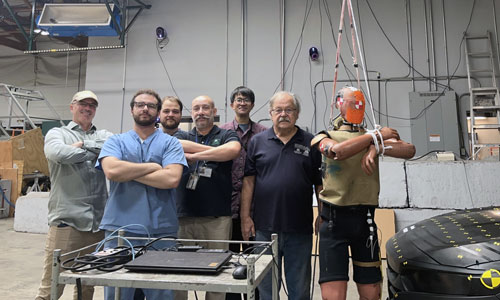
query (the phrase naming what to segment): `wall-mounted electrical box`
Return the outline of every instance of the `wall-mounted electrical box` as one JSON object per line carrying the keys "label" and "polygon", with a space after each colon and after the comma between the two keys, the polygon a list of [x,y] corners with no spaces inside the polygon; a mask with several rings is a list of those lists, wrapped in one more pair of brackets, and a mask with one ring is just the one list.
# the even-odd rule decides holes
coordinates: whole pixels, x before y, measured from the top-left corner
{"label": "wall-mounted electrical box", "polygon": [[409,92],[410,116],[415,119],[410,120],[411,128],[411,140],[416,148],[416,157],[433,150],[438,150],[451,151],[460,157],[460,149],[456,99],[456,94],[452,91],[443,92]]}

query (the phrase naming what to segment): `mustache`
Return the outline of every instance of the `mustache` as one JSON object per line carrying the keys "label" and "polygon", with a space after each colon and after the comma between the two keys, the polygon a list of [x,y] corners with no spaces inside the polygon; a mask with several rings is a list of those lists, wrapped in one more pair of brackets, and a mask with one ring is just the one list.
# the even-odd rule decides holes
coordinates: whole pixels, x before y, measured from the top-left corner
{"label": "mustache", "polygon": [[280,117],[278,120],[278,122],[290,122],[290,119],[286,117]]}
{"label": "mustache", "polygon": [[200,119],[209,119],[209,117],[207,116],[202,115],[195,117],[195,121],[199,120]]}

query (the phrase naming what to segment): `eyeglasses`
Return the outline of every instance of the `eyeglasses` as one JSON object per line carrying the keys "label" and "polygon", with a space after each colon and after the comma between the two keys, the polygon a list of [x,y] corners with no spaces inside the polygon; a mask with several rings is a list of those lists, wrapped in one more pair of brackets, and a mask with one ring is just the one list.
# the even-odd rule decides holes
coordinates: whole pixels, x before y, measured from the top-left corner
{"label": "eyeglasses", "polygon": [[138,102],[134,102],[134,106],[139,109],[143,109],[146,105],[148,109],[155,109],[155,111],[158,107],[157,104],[153,103]]}
{"label": "eyeglasses", "polygon": [[251,99],[247,98],[236,98],[234,101],[241,104],[244,103],[250,103],[252,102]]}
{"label": "eyeglasses", "polygon": [[291,115],[294,111],[295,113],[296,109],[288,108],[284,109],[280,108],[277,108],[270,111],[274,113],[274,114],[279,115],[283,113],[284,112],[286,113],[284,114]]}
{"label": "eyeglasses", "polygon": [[92,109],[96,109],[97,108],[97,104],[93,103],[85,102],[77,102],[78,105],[82,107],[87,108],[87,107]]}

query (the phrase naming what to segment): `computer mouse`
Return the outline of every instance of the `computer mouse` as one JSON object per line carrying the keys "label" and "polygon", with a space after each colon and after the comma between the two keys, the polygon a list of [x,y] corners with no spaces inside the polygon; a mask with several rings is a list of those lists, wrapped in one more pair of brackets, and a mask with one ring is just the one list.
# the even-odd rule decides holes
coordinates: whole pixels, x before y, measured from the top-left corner
{"label": "computer mouse", "polygon": [[247,266],[245,265],[238,265],[240,266],[236,266],[232,274],[233,278],[236,279],[246,279],[247,277]]}

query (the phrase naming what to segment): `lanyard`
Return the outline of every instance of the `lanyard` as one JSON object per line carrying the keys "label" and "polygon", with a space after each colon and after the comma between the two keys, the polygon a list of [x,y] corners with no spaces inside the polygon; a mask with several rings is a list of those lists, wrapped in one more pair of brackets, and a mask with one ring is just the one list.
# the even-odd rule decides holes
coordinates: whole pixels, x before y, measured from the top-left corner
{"label": "lanyard", "polygon": [[[205,141],[205,143],[202,143],[200,144],[209,145],[210,141],[212,137],[209,132],[208,137]],[[196,162],[195,171],[198,175],[199,174],[199,170],[198,165],[199,167],[199,161]],[[198,134],[196,130],[195,133],[195,142],[198,143]],[[203,161],[203,164],[206,164],[206,161]]]}

